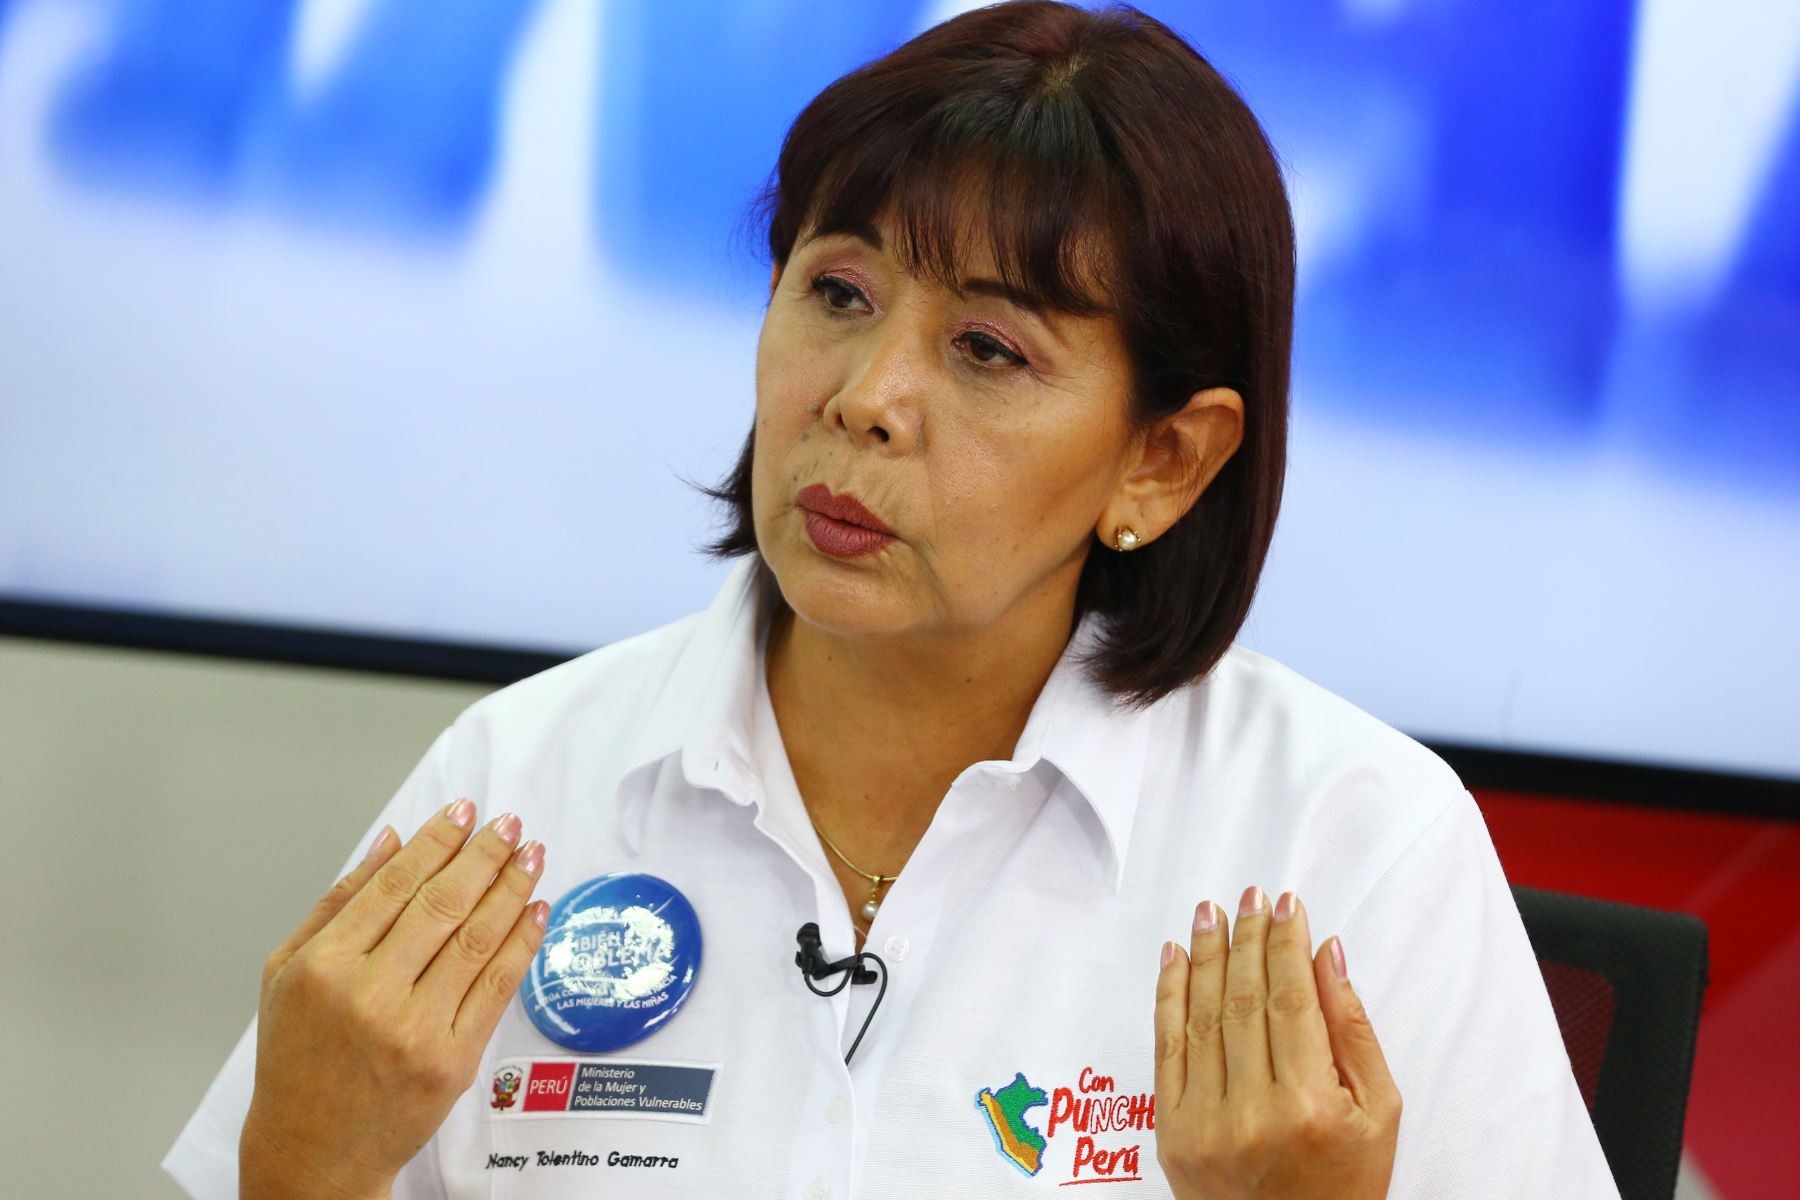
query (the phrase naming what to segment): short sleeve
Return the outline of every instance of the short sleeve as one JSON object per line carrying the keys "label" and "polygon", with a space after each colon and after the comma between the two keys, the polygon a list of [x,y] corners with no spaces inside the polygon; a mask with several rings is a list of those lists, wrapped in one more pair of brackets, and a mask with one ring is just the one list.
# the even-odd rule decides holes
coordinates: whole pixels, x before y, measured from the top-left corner
{"label": "short sleeve", "polygon": [[[235,1200],[238,1194],[238,1142],[253,1089],[257,1024],[254,1017],[161,1164],[164,1170],[195,1200]],[[336,877],[340,878],[363,858],[381,827],[392,824],[403,839],[454,797],[448,769],[452,729],[444,730],[366,831]],[[393,1192],[394,1200],[442,1200],[444,1189],[436,1170],[435,1139],[403,1170]]]}
{"label": "short sleeve", "polygon": [[1555,1196],[1578,1200],[1618,1200],[1619,1196],[1574,1076],[1542,976],[1479,808],[1465,790],[1441,811],[1386,871],[1346,923],[1341,934],[1351,978],[1362,998],[1402,1097],[1403,1109],[1390,1200],[1427,1200],[1451,1195],[1467,1200]]}

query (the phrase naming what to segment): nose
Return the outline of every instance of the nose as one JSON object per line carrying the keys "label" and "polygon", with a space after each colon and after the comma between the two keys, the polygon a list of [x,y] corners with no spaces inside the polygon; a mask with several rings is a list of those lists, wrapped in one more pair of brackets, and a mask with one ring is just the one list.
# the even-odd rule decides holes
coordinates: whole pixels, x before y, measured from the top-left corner
{"label": "nose", "polygon": [[828,427],[846,432],[859,447],[902,458],[913,451],[920,436],[923,410],[920,403],[929,384],[929,342],[921,331],[909,330],[903,321],[892,316],[864,335],[863,353],[821,414]]}

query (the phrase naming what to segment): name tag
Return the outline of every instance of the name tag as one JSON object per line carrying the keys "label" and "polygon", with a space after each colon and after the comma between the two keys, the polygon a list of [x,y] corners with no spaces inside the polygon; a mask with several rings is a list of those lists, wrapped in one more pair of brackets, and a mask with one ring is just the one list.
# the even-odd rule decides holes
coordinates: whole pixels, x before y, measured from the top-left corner
{"label": "name tag", "polygon": [[582,1058],[507,1059],[495,1065],[488,1105],[489,1118],[580,1117],[646,1118],[701,1124],[711,1121],[710,1097],[720,1065],[655,1061]]}

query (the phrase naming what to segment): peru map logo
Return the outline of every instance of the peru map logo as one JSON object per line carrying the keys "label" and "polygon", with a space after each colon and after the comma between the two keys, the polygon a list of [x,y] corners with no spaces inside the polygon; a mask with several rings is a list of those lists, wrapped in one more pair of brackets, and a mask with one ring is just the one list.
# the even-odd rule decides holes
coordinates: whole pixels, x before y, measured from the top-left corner
{"label": "peru map logo", "polygon": [[[1068,1174],[1061,1184],[1139,1181],[1143,1151],[1155,1128],[1155,1092],[1087,1065],[1068,1083],[1055,1083],[1048,1088],[1034,1086],[1021,1071],[1005,1087],[980,1089],[974,1098],[1000,1155],[1027,1176],[1036,1176],[1052,1156],[1047,1148],[1061,1131],[1065,1145],[1073,1139],[1072,1152],[1056,1158]],[[1025,1119],[1031,1109],[1049,1107],[1041,1130]]]}
{"label": "peru map logo", "polygon": [[1046,1143],[1042,1134],[1025,1121],[1024,1114],[1029,1110],[1049,1103],[1045,1090],[1032,1086],[1022,1073],[1016,1073],[1013,1081],[997,1091],[983,1087],[976,1095],[976,1105],[984,1114],[1000,1154],[1028,1176],[1036,1175],[1042,1166],[1042,1156]]}

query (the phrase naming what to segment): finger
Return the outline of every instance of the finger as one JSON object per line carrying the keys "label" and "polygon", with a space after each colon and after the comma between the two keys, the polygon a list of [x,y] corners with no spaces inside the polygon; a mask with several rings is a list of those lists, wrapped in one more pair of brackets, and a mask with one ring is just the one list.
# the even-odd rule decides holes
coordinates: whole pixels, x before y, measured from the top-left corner
{"label": "finger", "polygon": [[1226,1092],[1227,1066],[1222,1020],[1229,952],[1229,929],[1221,907],[1208,899],[1196,908],[1193,927],[1187,1010],[1187,1077],[1189,1090],[1210,1100],[1222,1100]]}
{"label": "finger", "polygon": [[459,851],[474,820],[475,807],[466,797],[452,803],[432,818],[346,903],[331,926],[330,935],[358,953],[366,953],[384,938],[421,886]]}
{"label": "finger", "polygon": [[427,967],[464,924],[507,863],[520,839],[521,821],[516,815],[509,812],[491,820],[471,838],[449,863],[421,883],[387,935],[370,952],[372,965],[390,977],[413,983],[421,978]]}
{"label": "finger", "polygon": [[398,838],[391,826],[384,825],[372,842],[363,859],[322,897],[301,924],[277,950],[274,956],[278,961],[285,961],[328,924],[331,920],[393,854],[399,845]]}
{"label": "finger", "polygon": [[1155,1062],[1154,1085],[1158,1104],[1166,1114],[1180,1103],[1185,1090],[1187,1070],[1187,1045],[1186,1030],[1189,963],[1187,957],[1173,941],[1165,941],[1161,953],[1161,966],[1157,981],[1154,1016],[1154,1050]]}
{"label": "finger", "polygon": [[520,846],[496,877],[471,914],[450,937],[419,979],[418,990],[428,1002],[453,1018],[475,978],[499,950],[520,916],[542,872],[543,844],[534,840]]}
{"label": "finger", "polygon": [[1320,947],[1313,966],[1335,1065],[1343,1082],[1364,1112],[1377,1113],[1400,1107],[1399,1093],[1363,1004],[1342,970],[1343,954],[1340,939],[1334,936]]}
{"label": "finger", "polygon": [[540,900],[532,903],[519,915],[501,948],[476,978],[460,1004],[453,1026],[453,1035],[460,1039],[466,1037],[486,1043],[522,979],[543,938],[550,907],[548,902]]}
{"label": "finger", "polygon": [[1261,888],[1252,885],[1243,894],[1227,966],[1221,1015],[1226,1066],[1226,1094],[1251,1098],[1269,1089],[1273,1080],[1266,1015],[1267,985],[1265,949],[1269,916],[1267,899]]}
{"label": "finger", "polygon": [[1268,1021],[1273,1074],[1276,1083],[1301,1086],[1324,1082],[1336,1084],[1337,1078],[1314,970],[1308,918],[1295,892],[1285,892],[1275,908],[1268,934],[1266,965],[1269,982]]}

